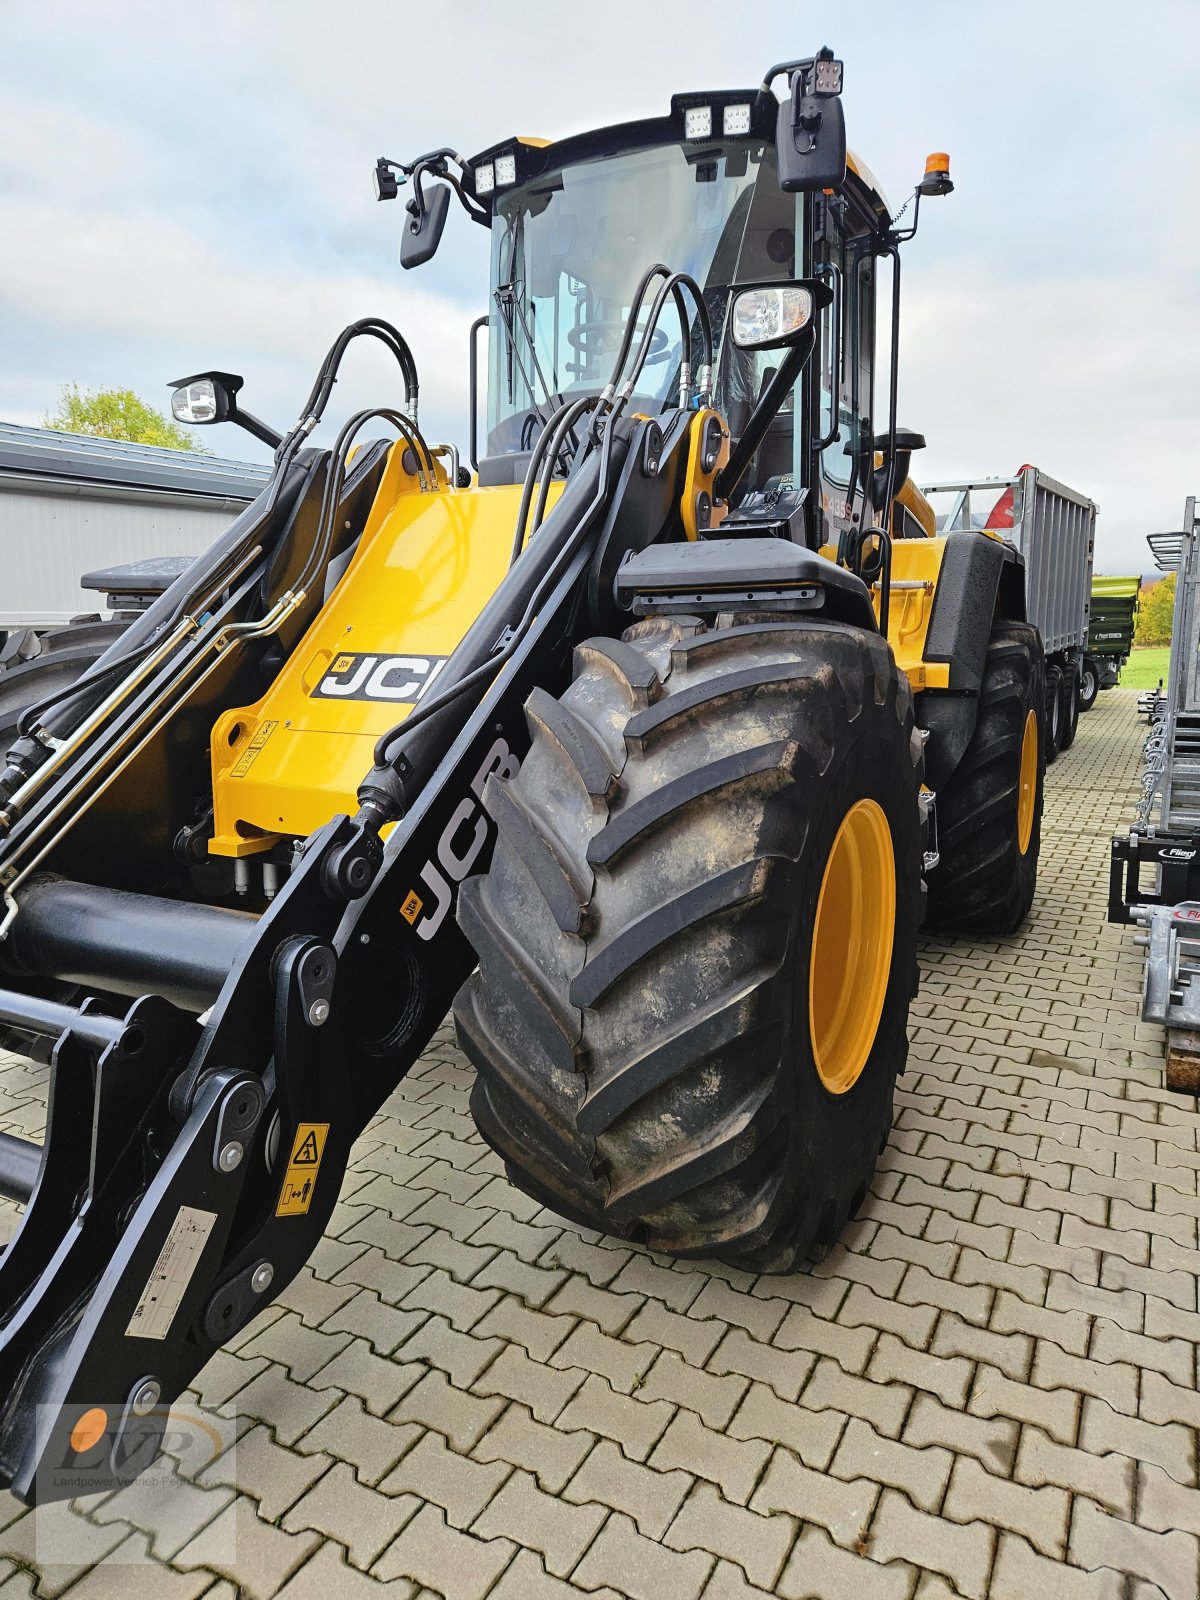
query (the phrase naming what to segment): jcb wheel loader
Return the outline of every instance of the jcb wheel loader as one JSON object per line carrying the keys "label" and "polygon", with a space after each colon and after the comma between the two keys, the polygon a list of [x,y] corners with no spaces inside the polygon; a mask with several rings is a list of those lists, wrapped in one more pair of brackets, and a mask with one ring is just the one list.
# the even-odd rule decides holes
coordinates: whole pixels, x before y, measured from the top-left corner
{"label": "jcb wheel loader", "polygon": [[[381,198],[411,183],[401,263],[431,257],[454,195],[492,238],[486,436],[472,447],[473,476],[419,431],[417,366],[405,338],[379,318],[352,324],[329,351],[297,424],[283,437],[238,407],[239,377],[211,371],[180,382],[172,406],[184,420],[241,422],[277,448],[272,483],[216,545],[152,600],[82,676],[30,678],[0,779],[0,1042],[50,1064],[45,1146],[0,1133],[0,1189],[20,1210],[0,1263],[0,1478],[29,1502],[127,1482],[158,1452],[166,1405],[309,1257],[330,1215],[353,1143],[454,1005],[461,1042],[478,1073],[472,1109],[517,1184],[560,1213],[654,1247],[783,1272],[824,1250],[862,1199],[889,1129],[928,886],[929,923],[999,934],[1018,926],[1035,890],[1043,762],[1044,671],[1016,550],[983,533],[941,537],[907,470],[921,439],[896,423],[899,244],[913,234],[921,198],[950,190],[946,158],[931,157],[902,232],[865,167],[846,155],[839,62],[825,51],[772,69],[757,89],[676,96],[667,115],[548,143],[510,138],[466,162],[447,150],[375,169]],[[351,342],[380,339],[400,369],[396,401],[350,418],[331,451],[307,447]],[[882,263],[893,275],[887,367],[876,372],[875,283]],[[396,436],[357,444],[380,421]]]}

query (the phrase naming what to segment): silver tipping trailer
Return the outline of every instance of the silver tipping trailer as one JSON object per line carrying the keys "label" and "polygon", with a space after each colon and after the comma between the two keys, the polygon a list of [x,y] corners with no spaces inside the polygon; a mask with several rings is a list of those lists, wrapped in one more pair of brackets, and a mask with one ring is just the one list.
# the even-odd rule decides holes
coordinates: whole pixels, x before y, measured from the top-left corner
{"label": "silver tipping trailer", "polygon": [[1081,665],[1088,638],[1097,508],[1090,498],[1066,486],[1034,466],[1025,465],[1012,477],[935,483],[921,486],[934,510],[939,534],[968,530],[993,532],[1015,544],[1025,560],[1027,616],[1041,632],[1047,663],[1047,756],[1051,760],[1072,742],[1078,715]]}

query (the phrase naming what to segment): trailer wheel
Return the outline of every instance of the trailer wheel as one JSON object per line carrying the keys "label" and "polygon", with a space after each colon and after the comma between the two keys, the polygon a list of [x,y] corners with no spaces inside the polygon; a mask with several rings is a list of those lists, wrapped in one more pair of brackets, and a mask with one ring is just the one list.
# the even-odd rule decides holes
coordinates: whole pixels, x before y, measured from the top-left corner
{"label": "trailer wheel", "polygon": [[[126,623],[109,620],[89,619],[51,630],[32,639],[0,672],[0,772],[5,765],[3,757],[17,736],[17,722],[24,710],[46,696],[71,685],[96,661],[124,630]],[[36,644],[37,654],[24,653]]]}
{"label": "trailer wheel", "polygon": [[1099,671],[1095,662],[1089,657],[1084,656],[1080,676],[1079,701],[1079,712],[1088,712],[1094,705],[1098,696],[1100,685]]}
{"label": "trailer wheel", "polygon": [[1005,935],[1016,931],[1029,912],[1035,891],[1043,797],[1046,688],[1043,652],[1037,629],[1025,623],[998,623],[991,636],[980,693],[976,728],[964,756],[936,798],[938,865],[929,875],[927,926],[931,931]]}
{"label": "trailer wheel", "polygon": [[891,1124],[894,1078],[904,1065],[922,897],[921,754],[909,688],[883,639],[849,627],[780,621],[721,625],[654,619],[578,647],[573,682],[560,701],[536,690],[527,705],[532,749],[515,779],[491,779],[484,799],[499,829],[490,872],[463,885],[458,916],[481,961],[455,1002],[459,1040],[479,1072],[471,1098],[476,1123],[517,1186],[560,1214],[668,1253],[719,1257],[753,1271],[785,1271],[831,1244],[863,1199]]}
{"label": "trailer wheel", "polygon": [[1062,692],[1062,669],[1055,664],[1049,662],[1045,667],[1044,722],[1045,764],[1050,765],[1056,761],[1061,749],[1063,699]]}
{"label": "trailer wheel", "polygon": [[1076,735],[1079,714],[1080,672],[1078,664],[1073,662],[1062,671],[1060,697],[1061,706],[1059,752],[1068,750],[1073,745]]}

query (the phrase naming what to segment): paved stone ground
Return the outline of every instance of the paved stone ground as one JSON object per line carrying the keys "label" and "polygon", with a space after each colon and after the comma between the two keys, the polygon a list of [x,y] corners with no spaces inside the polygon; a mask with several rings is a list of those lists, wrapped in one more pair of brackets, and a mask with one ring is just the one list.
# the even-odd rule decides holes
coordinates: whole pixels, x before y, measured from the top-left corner
{"label": "paved stone ground", "polygon": [[[508,1187],[468,1119],[469,1072],[445,1028],[360,1143],[330,1232],[303,1276],[202,1374],[198,1398],[237,1417],[236,1455],[152,1491],[140,1485],[69,1512],[70,1560],[34,1565],[35,1515],[0,1495],[0,1594],[87,1597],[287,1596],[287,1600],[444,1595],[456,1600],[564,1600],[583,1591],[642,1600],[748,1600],[763,1593],[830,1600],[1150,1600],[1195,1600],[1200,1546],[1196,1378],[1200,1115],[1162,1089],[1162,1035],[1137,1022],[1140,962],[1129,936],[1104,924],[1107,841],[1132,803],[1141,737],[1132,693],[1105,694],[1050,777],[1038,908],[1020,938],[981,945],[929,941],[895,1128],[866,1209],[815,1274],[756,1279],[717,1266],[673,1263],[567,1227]],[[36,1130],[40,1074],[15,1062],[0,1074],[0,1126]]]}

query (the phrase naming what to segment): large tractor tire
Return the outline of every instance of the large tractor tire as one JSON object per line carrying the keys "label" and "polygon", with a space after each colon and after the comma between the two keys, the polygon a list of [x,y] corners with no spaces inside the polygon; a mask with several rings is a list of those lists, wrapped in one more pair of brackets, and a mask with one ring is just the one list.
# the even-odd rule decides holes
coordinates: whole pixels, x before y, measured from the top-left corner
{"label": "large tractor tire", "polygon": [[1080,671],[1078,663],[1072,663],[1062,672],[1061,687],[1061,708],[1059,746],[1060,753],[1070,749],[1075,740],[1079,715]]}
{"label": "large tractor tire", "polygon": [[921,746],[908,685],[883,638],[836,624],[653,619],[577,648],[574,681],[560,700],[536,690],[526,705],[532,748],[513,780],[491,779],[484,799],[499,828],[490,872],[463,885],[458,916],[481,961],[455,1002],[459,1039],[479,1073],[471,1096],[475,1120],[517,1186],[562,1215],[668,1253],[718,1257],[752,1271],[785,1271],[828,1248],[863,1199],[890,1128],[895,1077],[904,1066],[922,900]]}
{"label": "large tractor tire", "polygon": [[1043,798],[1046,688],[1043,652],[1037,630],[1028,624],[1011,622],[997,625],[990,640],[980,692],[976,728],[964,756],[936,797],[938,865],[929,875],[927,925],[931,931],[1006,935],[1015,932],[1029,912],[1035,893]]}
{"label": "large tractor tire", "polygon": [[1080,712],[1090,711],[1096,702],[1100,688],[1100,673],[1094,659],[1084,656],[1080,677],[1079,708]]}
{"label": "large tractor tire", "polygon": [[17,737],[17,722],[24,710],[35,703],[74,684],[119,636],[127,623],[95,619],[66,625],[29,638],[28,648],[13,654],[0,672],[0,772],[4,766],[4,755]]}
{"label": "large tractor tire", "polygon": [[1054,664],[1046,664],[1044,668],[1045,680],[1044,707],[1044,727],[1045,765],[1051,765],[1056,761],[1062,747],[1061,742],[1063,723],[1063,676],[1061,668]]}

